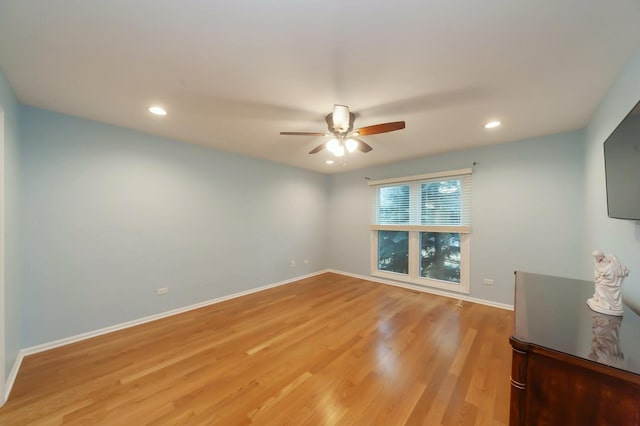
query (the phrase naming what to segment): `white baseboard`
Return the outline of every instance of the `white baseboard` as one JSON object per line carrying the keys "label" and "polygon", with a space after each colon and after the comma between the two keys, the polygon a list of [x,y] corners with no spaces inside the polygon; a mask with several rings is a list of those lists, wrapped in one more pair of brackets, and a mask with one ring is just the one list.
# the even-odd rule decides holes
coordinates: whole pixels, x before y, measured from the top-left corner
{"label": "white baseboard", "polygon": [[19,369],[24,357],[55,348],[124,329],[200,308],[225,301],[287,284],[326,273],[330,270],[320,270],[312,273],[282,281],[262,286],[198,303],[145,317],[130,321],[79,334],[38,345],[25,348],[20,350],[16,360],[7,380],[5,387],[5,402],[8,398],[18,373]]}
{"label": "white baseboard", "polygon": [[356,274],[337,270],[330,269],[326,272],[330,272],[342,275],[383,284],[409,289],[421,292],[427,293],[470,302],[503,309],[508,310],[512,310],[515,308],[512,305],[476,298],[461,294],[456,294],[412,284],[403,283],[391,280],[370,276]]}

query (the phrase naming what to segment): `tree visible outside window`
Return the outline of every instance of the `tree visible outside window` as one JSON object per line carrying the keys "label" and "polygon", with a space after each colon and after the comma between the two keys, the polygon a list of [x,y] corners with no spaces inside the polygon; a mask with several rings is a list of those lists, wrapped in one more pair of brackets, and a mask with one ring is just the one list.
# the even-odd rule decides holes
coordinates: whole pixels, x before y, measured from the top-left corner
{"label": "tree visible outside window", "polygon": [[378,269],[380,270],[406,274],[408,273],[408,232],[404,231],[379,231],[378,242]]}
{"label": "tree visible outside window", "polygon": [[420,232],[420,276],[459,284],[460,280],[460,233]]}

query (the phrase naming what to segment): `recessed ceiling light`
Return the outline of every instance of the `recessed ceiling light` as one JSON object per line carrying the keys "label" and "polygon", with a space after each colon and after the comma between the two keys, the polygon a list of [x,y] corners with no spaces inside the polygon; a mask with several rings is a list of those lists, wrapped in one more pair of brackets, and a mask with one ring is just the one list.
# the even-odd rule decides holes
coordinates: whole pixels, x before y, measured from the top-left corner
{"label": "recessed ceiling light", "polygon": [[485,124],[484,127],[488,129],[499,127],[502,123],[499,121],[492,121]]}
{"label": "recessed ceiling light", "polygon": [[332,160],[326,160],[326,164],[330,164],[328,165],[334,164],[334,161]]}
{"label": "recessed ceiling light", "polygon": [[167,115],[167,111],[163,108],[158,106],[153,106],[148,108],[148,111],[154,114],[159,116],[163,116]]}

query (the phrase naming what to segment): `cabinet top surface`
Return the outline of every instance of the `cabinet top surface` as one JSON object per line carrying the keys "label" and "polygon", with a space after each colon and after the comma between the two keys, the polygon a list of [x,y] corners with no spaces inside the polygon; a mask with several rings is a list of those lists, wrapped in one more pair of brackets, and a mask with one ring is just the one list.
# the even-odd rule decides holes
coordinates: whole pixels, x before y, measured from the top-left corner
{"label": "cabinet top surface", "polygon": [[640,375],[640,317],[625,304],[623,317],[609,316],[592,311],[585,302],[594,294],[594,282],[521,272],[516,272],[515,311],[515,327],[514,337],[520,341],[539,346],[634,373]]}

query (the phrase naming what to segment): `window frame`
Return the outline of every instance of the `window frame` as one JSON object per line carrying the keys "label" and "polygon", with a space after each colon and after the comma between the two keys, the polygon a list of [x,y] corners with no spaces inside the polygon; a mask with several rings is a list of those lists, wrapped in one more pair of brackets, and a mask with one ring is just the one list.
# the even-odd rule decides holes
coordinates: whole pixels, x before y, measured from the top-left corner
{"label": "window frame", "polygon": [[[370,267],[372,276],[466,294],[470,294],[470,255],[471,233],[470,221],[465,225],[452,227],[448,226],[416,225],[415,215],[420,215],[420,195],[411,189],[409,202],[410,208],[411,224],[395,224],[385,225],[370,223]],[[460,233],[460,283],[454,283],[420,276],[420,232]],[[408,274],[386,271],[378,269],[379,231],[408,231]],[[370,181],[369,185],[373,187],[373,200],[372,222],[376,222],[378,213],[375,209],[378,205],[377,198],[381,187],[396,185],[410,184],[415,181],[422,181],[441,178],[453,178],[471,175],[472,169],[463,169],[439,173],[434,173],[415,176],[374,181]],[[471,192],[469,188],[463,203],[467,203],[470,215]]]}

